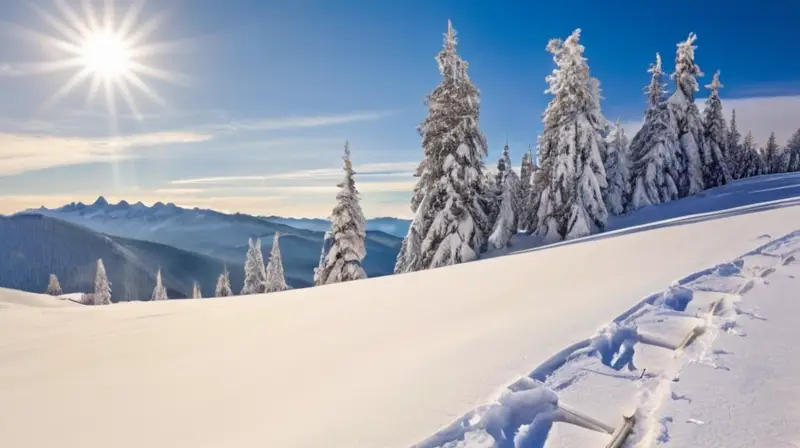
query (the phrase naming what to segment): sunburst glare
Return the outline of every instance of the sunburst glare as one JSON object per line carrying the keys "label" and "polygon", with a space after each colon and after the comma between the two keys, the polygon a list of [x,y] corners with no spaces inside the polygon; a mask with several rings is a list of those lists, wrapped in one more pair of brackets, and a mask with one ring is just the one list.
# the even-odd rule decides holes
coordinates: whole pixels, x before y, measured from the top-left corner
{"label": "sunburst glare", "polygon": [[65,0],[52,0],[52,8],[48,9],[32,4],[32,9],[51,29],[49,33],[26,28],[14,27],[21,33],[44,43],[56,51],[57,56],[48,61],[35,63],[30,66],[32,73],[45,73],[74,70],[64,83],[47,101],[44,108],[50,108],[83,84],[89,84],[86,100],[88,106],[102,89],[109,113],[116,122],[116,96],[120,94],[135,117],[141,117],[134,95],[135,91],[162,106],[167,106],[164,100],[147,82],[148,78],[181,84],[183,77],[177,73],[166,70],[145,62],[148,57],[174,49],[180,45],[176,42],[147,42],[164,21],[165,14],[160,14],[140,23],[139,17],[146,0],[138,0],[131,4],[120,20],[116,20],[114,0],[103,0],[103,8],[98,8],[89,0],[82,0],[80,11]]}

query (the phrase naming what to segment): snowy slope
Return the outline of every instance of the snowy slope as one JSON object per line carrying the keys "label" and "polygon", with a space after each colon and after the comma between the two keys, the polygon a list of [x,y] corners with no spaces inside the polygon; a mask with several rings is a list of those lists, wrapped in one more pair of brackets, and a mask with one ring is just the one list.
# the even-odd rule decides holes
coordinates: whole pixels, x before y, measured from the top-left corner
{"label": "snowy slope", "polygon": [[[763,234],[782,236],[800,227],[800,208],[793,199],[778,203],[752,206],[654,225],[645,232],[635,229],[533,251],[435,270],[281,293],[269,297],[249,296],[225,300],[122,304],[68,311],[25,309],[0,314],[0,401],[14,413],[0,413],[0,444],[10,446],[100,447],[181,446],[206,447],[405,447],[422,442],[469,412],[497,398],[511,383],[533,371],[554,354],[593,334],[644,298],[684,276],[733,259],[764,243]],[[87,431],[84,423],[100,412],[115,416]]]}
{"label": "snowy slope", "polygon": [[[301,280],[292,284],[296,287],[311,284],[314,270],[318,263],[324,232],[296,228],[243,214],[227,214],[199,208],[187,209],[171,204],[157,203],[150,207],[140,203],[130,204],[124,201],[117,204],[110,204],[101,196],[92,204],[72,203],[56,209],[39,208],[24,212],[49,216],[86,227],[94,231],[115,236],[159,243],[216,258],[228,263],[243,264],[249,237],[261,237],[263,252],[269,253],[275,232],[280,232],[284,267],[286,275]],[[367,255],[363,264],[369,277],[391,274],[402,239],[379,231],[369,231],[366,240]]]}

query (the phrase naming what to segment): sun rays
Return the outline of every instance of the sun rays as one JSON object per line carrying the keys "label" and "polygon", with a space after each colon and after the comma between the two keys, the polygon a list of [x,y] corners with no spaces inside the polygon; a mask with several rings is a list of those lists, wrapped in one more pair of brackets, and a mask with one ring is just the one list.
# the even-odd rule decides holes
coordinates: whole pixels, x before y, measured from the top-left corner
{"label": "sun rays", "polygon": [[32,10],[51,28],[46,32],[15,26],[16,31],[44,45],[51,57],[47,60],[27,65],[31,74],[42,74],[56,72],[72,72],[44,105],[45,109],[53,107],[77,88],[87,84],[86,105],[90,105],[102,91],[111,120],[116,122],[117,110],[117,98],[119,94],[135,117],[141,117],[135,97],[142,96],[162,106],[166,106],[166,101],[147,83],[148,79],[156,79],[173,83],[181,83],[183,77],[177,73],[160,68],[147,59],[175,49],[181,45],[176,42],[151,42],[152,35],[164,22],[166,16],[163,12],[143,21],[139,19],[146,0],[135,0],[118,21],[113,0],[103,0],[101,9],[91,0],[80,0],[80,7],[76,8],[67,0],[52,0],[52,8],[46,9],[31,3]]}

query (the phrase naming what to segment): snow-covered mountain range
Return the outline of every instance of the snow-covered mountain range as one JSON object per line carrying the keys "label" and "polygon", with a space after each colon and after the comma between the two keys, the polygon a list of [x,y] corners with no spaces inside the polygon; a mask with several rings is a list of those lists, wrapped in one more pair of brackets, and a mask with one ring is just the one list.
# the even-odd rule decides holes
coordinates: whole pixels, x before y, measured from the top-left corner
{"label": "snow-covered mountain range", "polygon": [[[41,208],[28,210],[20,214],[35,214],[47,216],[79,225],[103,234],[164,244],[180,249],[208,256],[230,264],[242,264],[245,258],[248,238],[261,237],[263,250],[266,254],[271,248],[273,236],[277,231],[281,234],[280,243],[287,280],[293,287],[310,286],[314,268],[318,263],[324,235],[323,231],[295,227],[266,218],[261,218],[243,214],[227,214],[211,210],[195,208],[191,209],[183,208],[171,203],[157,203],[149,207],[139,202],[131,204],[126,201],[111,204],[101,196],[93,204],[73,203],[54,209]],[[377,230],[368,230],[366,242],[367,255],[363,264],[368,276],[375,277],[392,273],[401,241],[399,237]]]}

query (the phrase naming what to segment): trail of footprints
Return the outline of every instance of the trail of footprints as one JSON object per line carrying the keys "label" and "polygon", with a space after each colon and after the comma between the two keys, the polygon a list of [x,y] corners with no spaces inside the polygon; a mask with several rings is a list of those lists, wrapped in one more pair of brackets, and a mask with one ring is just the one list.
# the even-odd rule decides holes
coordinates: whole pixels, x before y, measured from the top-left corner
{"label": "trail of footprints", "polygon": [[[713,341],[721,330],[742,337],[747,335],[736,322],[742,317],[765,322],[769,318],[742,303],[742,297],[757,284],[768,284],[770,276],[783,266],[796,262],[800,248],[800,230],[775,240],[768,235],[760,235],[757,240],[770,241],[759,248],[733,261],[690,275],[648,298],[599,331],[594,337],[565,350],[562,360],[549,367],[543,366],[512,384],[497,401],[474,409],[448,427],[419,444],[414,448],[466,448],[479,447],[516,448],[552,448],[564,446],[587,446],[579,433],[583,431],[602,433],[606,448],[649,446],[668,441],[673,418],[668,416],[656,420],[659,406],[671,400],[691,401],[691,397],[676,394],[671,385],[680,381],[681,372],[691,362],[726,371],[725,358],[733,353],[712,348]],[[604,421],[595,415],[608,416],[609,409],[617,408],[627,399],[636,404],[618,415],[615,422]],[[586,390],[585,381],[600,388]],[[704,425],[697,419],[688,423]],[[598,400],[599,393],[606,395]]]}

